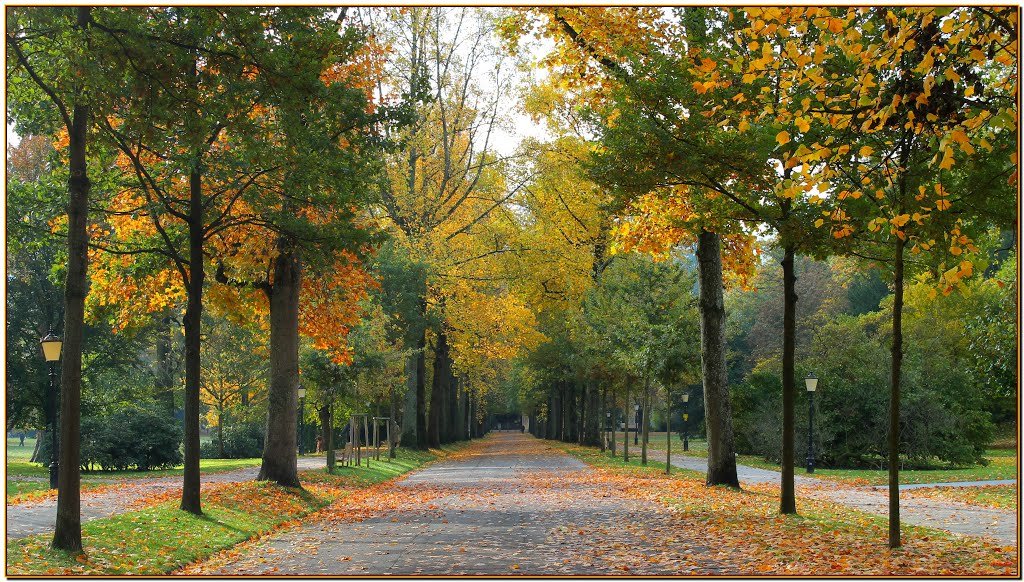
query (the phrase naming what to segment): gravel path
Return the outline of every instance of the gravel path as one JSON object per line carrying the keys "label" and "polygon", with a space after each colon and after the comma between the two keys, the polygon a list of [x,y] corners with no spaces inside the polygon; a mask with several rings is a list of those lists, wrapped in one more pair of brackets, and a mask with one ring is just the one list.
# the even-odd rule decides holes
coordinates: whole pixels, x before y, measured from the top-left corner
{"label": "gravel path", "polygon": [[[1016,511],[989,508],[952,501],[905,497],[900,500],[900,518],[905,523],[950,531],[957,534],[993,538],[1004,544],[1016,545],[1019,523]],[[833,482],[797,475],[795,479],[799,494],[836,502],[869,513],[888,516],[888,495],[886,486],[852,487]],[[739,465],[737,471],[741,485],[768,483],[780,483],[781,472]],[[914,484],[901,485],[900,489],[943,486],[979,486],[1016,484],[1014,480],[950,483]],[[701,472],[707,472],[706,460],[698,457],[672,455],[672,465]],[[664,451],[648,451],[649,457],[663,461],[665,457]]]}
{"label": "gravel path", "polygon": [[[517,433],[494,433],[454,456],[371,491],[342,500],[303,524],[179,573],[225,575],[482,575],[522,574],[526,575],[675,574],[720,575],[738,573],[733,567],[712,560],[706,541],[691,539],[672,520],[677,519],[666,507],[620,496],[610,485],[594,478],[595,470],[530,436]],[[621,535],[622,523],[641,523],[650,528],[662,527],[678,535],[653,545],[637,536]],[[606,541],[615,537],[614,547]]]}
{"label": "gravel path", "polygon": [[[105,487],[95,492],[83,491],[81,495],[81,517],[84,522],[125,512],[137,508],[148,499],[156,495],[181,492],[182,476],[169,477],[128,479],[112,482],[110,487]],[[56,515],[56,498],[51,498],[35,502],[24,503],[6,507],[6,523],[7,539],[15,539],[53,531]],[[235,470],[201,475],[201,484],[240,482],[254,480],[260,468],[256,466]],[[298,462],[300,470],[319,468],[325,464],[324,457],[301,457]]]}

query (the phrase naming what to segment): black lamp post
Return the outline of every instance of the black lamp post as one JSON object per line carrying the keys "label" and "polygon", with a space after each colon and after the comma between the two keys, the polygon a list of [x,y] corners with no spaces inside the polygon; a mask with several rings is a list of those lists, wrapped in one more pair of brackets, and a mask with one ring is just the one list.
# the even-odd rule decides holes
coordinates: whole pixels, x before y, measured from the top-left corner
{"label": "black lamp post", "polygon": [[306,389],[301,386],[298,389],[299,408],[298,429],[298,451],[299,455],[305,454],[304,447],[304,441],[303,437],[304,433],[304,402],[306,393]]}
{"label": "black lamp post", "polygon": [[688,408],[689,394],[684,392],[683,397],[684,410],[683,413],[683,450],[688,452]]}
{"label": "black lamp post", "polygon": [[40,342],[44,358],[48,365],[49,387],[49,397],[53,412],[53,421],[51,425],[51,462],[49,466],[50,489],[57,489],[58,474],[59,440],[57,428],[59,407],[58,388],[56,381],[56,363],[60,358],[62,346],[62,339],[55,335],[51,330]]}
{"label": "black lamp post", "polygon": [[809,398],[809,426],[808,435],[807,462],[807,473],[814,473],[814,467],[813,432],[813,428],[814,396],[818,380],[814,374],[810,373],[805,379],[806,388]]}
{"label": "black lamp post", "polygon": [[634,445],[638,445],[638,438],[640,430],[642,419],[642,414],[640,405],[636,403],[635,408],[635,418],[634,441]]}

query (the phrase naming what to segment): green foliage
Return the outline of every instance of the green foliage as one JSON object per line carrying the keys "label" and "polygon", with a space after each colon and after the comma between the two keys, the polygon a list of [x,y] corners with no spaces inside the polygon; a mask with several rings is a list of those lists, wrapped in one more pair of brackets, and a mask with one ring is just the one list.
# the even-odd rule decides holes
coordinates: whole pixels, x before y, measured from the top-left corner
{"label": "green foliage", "polygon": [[240,422],[225,427],[223,431],[224,447],[224,453],[221,457],[216,439],[212,441],[202,443],[200,449],[200,457],[204,459],[222,458],[231,459],[244,459],[261,457],[264,449],[265,429],[265,423],[253,422]]}
{"label": "green foliage", "polygon": [[181,445],[181,429],[176,420],[165,412],[154,407],[123,408],[109,415],[82,418],[81,464],[84,470],[100,469],[105,471],[135,469],[141,471],[174,467],[182,462]]}

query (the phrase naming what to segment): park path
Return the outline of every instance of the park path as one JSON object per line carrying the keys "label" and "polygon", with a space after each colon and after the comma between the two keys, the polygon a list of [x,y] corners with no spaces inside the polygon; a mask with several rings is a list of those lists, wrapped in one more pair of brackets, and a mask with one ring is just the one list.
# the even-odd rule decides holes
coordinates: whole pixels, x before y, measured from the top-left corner
{"label": "park path", "polygon": [[[81,495],[81,518],[83,523],[96,519],[110,516],[138,509],[147,505],[155,498],[179,494],[182,486],[182,475],[165,477],[122,479],[94,491],[84,490]],[[56,498],[6,506],[6,536],[10,540],[53,531],[56,515]],[[259,470],[259,465],[230,471],[200,474],[202,485],[251,481],[255,479]],[[324,457],[300,457],[298,461],[299,471],[322,467],[325,462]]]}
{"label": "park path", "polygon": [[[900,502],[901,522],[944,530],[958,534],[995,539],[1004,544],[1016,545],[1019,523],[1017,511],[991,508],[945,500],[910,497],[901,497]],[[799,494],[834,502],[865,512],[884,516],[888,515],[888,488],[884,486],[853,487],[830,481],[797,475],[794,478]],[[781,472],[741,465],[737,465],[737,473],[741,486],[768,483],[779,484],[781,479]],[[692,456],[672,455],[672,465],[678,467],[706,473],[707,469],[706,459]],[[1001,480],[938,484],[900,485],[901,490],[923,487],[948,486],[980,486],[1006,484],[1016,484],[1015,480]],[[650,457],[661,461],[665,459],[664,451],[648,451]]]}
{"label": "park path", "polygon": [[[703,540],[690,538],[680,517],[663,505],[629,498],[592,468],[532,436],[499,431],[471,444],[468,448],[405,477],[347,497],[295,527],[221,554],[206,562],[183,569],[178,574],[235,575],[499,575],[503,574],[554,575],[648,574],[653,575],[735,575],[741,571]],[[672,531],[672,537],[659,537],[658,544],[622,528],[627,524],[637,524],[645,531]]]}

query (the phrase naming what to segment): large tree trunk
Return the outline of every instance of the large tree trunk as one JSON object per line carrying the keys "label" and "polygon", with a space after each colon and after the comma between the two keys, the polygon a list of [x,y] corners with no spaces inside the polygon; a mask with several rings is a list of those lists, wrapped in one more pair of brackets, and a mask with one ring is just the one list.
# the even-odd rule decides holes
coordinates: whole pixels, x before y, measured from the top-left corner
{"label": "large tree trunk", "polygon": [[201,409],[200,397],[201,375],[201,340],[202,296],[205,273],[203,252],[204,236],[202,188],[200,169],[196,167],[190,172],[189,245],[189,274],[186,312],[184,320],[185,340],[185,395],[184,418],[184,470],[181,509],[197,515],[201,514],[199,452],[200,447],[199,420]]}
{"label": "large tree trunk", "polygon": [[784,292],[782,366],[782,404],[783,408],[782,439],[781,489],[780,510],[783,514],[796,514],[794,473],[795,467],[795,403],[796,383],[795,372],[796,310],[797,295],[795,288],[796,279],[795,272],[795,249],[791,244],[784,248],[784,257],[782,261]]}
{"label": "large tree trunk", "polygon": [[889,534],[889,547],[896,548],[901,546],[899,492],[900,408],[901,370],[903,357],[902,334],[902,317],[904,302],[904,255],[905,241],[897,236],[895,243],[893,319],[891,355],[892,355],[890,405],[889,418],[888,452]]}
{"label": "large tree trunk", "polygon": [[447,398],[449,390],[448,386],[451,376],[451,364],[448,349],[447,337],[442,324],[437,333],[432,383],[431,399],[428,417],[428,445],[435,448],[441,445],[442,426],[446,421],[447,411]]}
{"label": "large tree trunk", "polygon": [[266,438],[261,468],[256,480],[271,480],[285,486],[298,487],[296,438],[298,397],[299,301],[301,278],[301,263],[290,243],[283,237],[278,238],[278,255],[274,260],[274,277],[269,289],[270,317],[270,376]]}
{"label": "large tree trunk", "polygon": [[725,333],[725,316],[723,290],[723,276],[719,235],[703,230],[698,238],[696,255],[698,264],[702,372],[705,394],[705,412],[708,446],[708,469],[706,481],[707,485],[728,485],[739,488],[736,466],[730,399],[727,377]]}
{"label": "large tree trunk", "polygon": [[[74,104],[72,116],[72,125],[69,130],[68,233],[68,261],[64,297],[64,333],[62,353],[60,415],[63,421],[60,428],[60,439],[63,443],[58,462],[58,495],[55,528],[52,543],[53,548],[76,552],[82,551],[80,504],[80,405],[84,324],[84,305],[88,287],[87,283],[88,209],[91,183],[87,175],[86,150],[87,126],[90,113],[87,105]],[[78,7],[77,27],[84,30],[90,22],[90,7]]]}
{"label": "large tree trunk", "polygon": [[418,354],[412,352],[406,359],[405,365],[406,381],[406,389],[401,423],[402,441],[407,446],[413,448],[417,446],[417,368]]}

